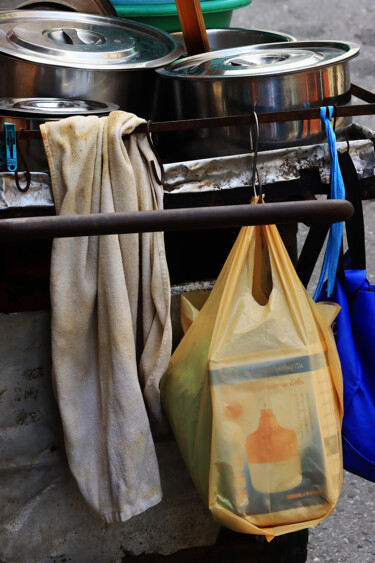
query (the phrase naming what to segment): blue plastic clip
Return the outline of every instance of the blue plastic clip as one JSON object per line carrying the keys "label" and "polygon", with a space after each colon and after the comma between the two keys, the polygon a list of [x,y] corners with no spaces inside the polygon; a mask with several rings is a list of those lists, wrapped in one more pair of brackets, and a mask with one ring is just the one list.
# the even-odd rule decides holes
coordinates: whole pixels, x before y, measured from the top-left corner
{"label": "blue plastic clip", "polygon": [[11,123],[4,123],[5,137],[5,142],[6,162],[7,168],[9,172],[15,172],[17,169],[17,159],[16,136],[16,129],[15,124]]}

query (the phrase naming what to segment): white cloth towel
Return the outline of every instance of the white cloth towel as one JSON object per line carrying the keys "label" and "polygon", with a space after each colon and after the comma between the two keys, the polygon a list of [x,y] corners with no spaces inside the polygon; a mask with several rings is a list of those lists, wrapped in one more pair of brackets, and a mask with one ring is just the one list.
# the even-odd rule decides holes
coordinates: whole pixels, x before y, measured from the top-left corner
{"label": "white cloth towel", "polygon": [[[107,522],[124,521],[158,503],[162,496],[158,466],[147,411],[153,424],[160,427],[164,426],[159,396],[159,381],[167,366],[171,352],[170,287],[162,232],[54,239],[51,268],[52,342],[53,380],[62,419],[68,460],[73,474],[85,499]],[[131,135],[124,143],[122,136],[131,133],[136,126],[145,121],[132,114],[116,110],[107,117],[77,116],[40,125],[50,170],[54,200],[57,214],[83,214],[162,209],[162,190],[153,177],[149,162],[155,158],[144,133]]]}

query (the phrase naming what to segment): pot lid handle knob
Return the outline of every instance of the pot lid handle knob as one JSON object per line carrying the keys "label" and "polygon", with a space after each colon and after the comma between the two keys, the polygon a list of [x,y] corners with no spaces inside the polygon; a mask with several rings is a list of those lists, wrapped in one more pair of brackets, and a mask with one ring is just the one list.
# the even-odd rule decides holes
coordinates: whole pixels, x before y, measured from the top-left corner
{"label": "pot lid handle knob", "polygon": [[48,33],[49,38],[61,44],[79,46],[94,46],[99,45],[105,42],[104,36],[100,34],[89,30],[83,29],[79,29],[72,27],[67,27],[57,30],[53,30]]}

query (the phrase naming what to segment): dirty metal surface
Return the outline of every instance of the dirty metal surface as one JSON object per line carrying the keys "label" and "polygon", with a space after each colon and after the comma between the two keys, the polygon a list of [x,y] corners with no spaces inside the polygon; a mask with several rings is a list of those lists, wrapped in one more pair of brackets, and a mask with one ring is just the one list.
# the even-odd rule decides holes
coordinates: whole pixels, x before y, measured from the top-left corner
{"label": "dirty metal surface", "polygon": [[[200,193],[207,191],[224,190],[248,186],[251,182],[253,159],[251,153],[232,156],[165,164],[165,180],[164,191],[169,194]],[[328,148],[326,144],[314,145],[260,152],[257,159],[259,172],[263,185],[299,179],[303,170],[318,170],[321,182],[328,185],[330,176]],[[31,207],[48,208],[52,210],[54,206],[49,175],[42,172],[31,172],[32,178],[30,190],[24,194],[18,191],[14,181],[14,173],[0,172],[0,211]],[[359,179],[370,178],[375,174],[374,132],[365,127],[352,124],[348,129],[350,141],[350,151]],[[347,149],[346,141],[337,142],[338,150],[343,151]],[[21,186],[26,182],[21,171],[20,178]]]}
{"label": "dirty metal surface", "polygon": [[[0,210],[11,208],[23,207],[54,207],[52,196],[50,179],[49,174],[41,172],[31,172],[31,182],[29,190],[24,193],[20,192],[17,188],[14,179],[14,174],[10,172],[0,172]],[[23,173],[19,172],[19,178],[21,187],[27,183]]]}
{"label": "dirty metal surface", "polygon": [[[165,191],[174,194],[229,189],[247,186],[251,183],[253,156],[249,154],[238,155],[170,164],[165,165],[166,175]],[[321,182],[328,185],[330,177],[328,148],[326,144],[315,145],[261,152],[258,155],[258,171],[263,185],[299,179],[303,170],[318,169]],[[350,151],[359,179],[375,176],[375,159],[374,148],[372,140],[362,140],[350,141]],[[337,142],[338,151],[344,151],[348,148],[346,142]]]}

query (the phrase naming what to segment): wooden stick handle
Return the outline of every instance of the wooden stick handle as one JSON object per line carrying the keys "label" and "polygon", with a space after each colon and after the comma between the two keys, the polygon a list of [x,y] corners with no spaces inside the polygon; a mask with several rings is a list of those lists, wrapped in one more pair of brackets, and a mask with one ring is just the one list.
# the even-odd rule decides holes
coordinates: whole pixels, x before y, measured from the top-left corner
{"label": "wooden stick handle", "polygon": [[187,52],[188,56],[210,51],[210,48],[205,25],[201,7],[199,0],[175,0]]}

